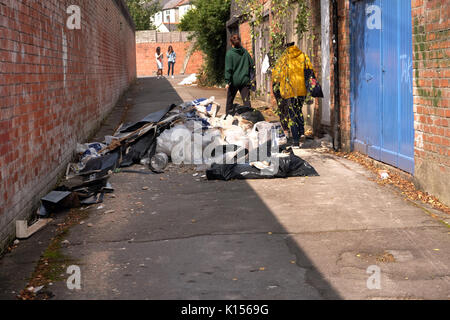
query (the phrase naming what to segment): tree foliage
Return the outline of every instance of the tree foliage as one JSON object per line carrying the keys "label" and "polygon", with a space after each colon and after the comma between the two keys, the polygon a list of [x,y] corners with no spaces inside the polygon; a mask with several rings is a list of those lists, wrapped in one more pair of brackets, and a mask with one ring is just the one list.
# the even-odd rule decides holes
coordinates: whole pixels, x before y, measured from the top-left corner
{"label": "tree foliage", "polygon": [[160,3],[156,0],[126,0],[130,13],[135,23],[137,31],[148,30],[153,30],[157,28],[153,24],[150,19],[153,16],[158,12],[162,10]]}
{"label": "tree foliage", "polygon": [[230,12],[230,0],[192,0],[194,7],[184,15],[179,27],[183,31],[193,31],[192,37],[197,41],[197,48],[201,50],[206,56],[204,68],[204,75],[210,84],[220,84],[224,82],[225,59],[227,44],[227,40],[226,23],[229,18]]}

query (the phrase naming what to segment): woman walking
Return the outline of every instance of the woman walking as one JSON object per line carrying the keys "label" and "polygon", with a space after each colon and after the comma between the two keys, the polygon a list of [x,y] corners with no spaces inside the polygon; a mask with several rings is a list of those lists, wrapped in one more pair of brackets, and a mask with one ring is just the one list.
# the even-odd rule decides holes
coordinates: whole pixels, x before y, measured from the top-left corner
{"label": "woman walking", "polygon": [[161,79],[160,78],[163,74],[163,55],[161,52],[161,48],[159,47],[157,47],[155,55],[157,66],[158,71],[157,72],[157,79]]}
{"label": "woman walking", "polygon": [[235,34],[231,38],[230,40],[232,47],[226,54],[225,69],[225,80],[227,84],[226,87],[228,91],[227,96],[226,114],[229,115],[232,111],[234,100],[238,91],[239,91],[246,107],[251,107],[250,97],[251,73],[254,67],[254,62],[248,51],[241,46],[241,40],[239,36]]}
{"label": "woman walking", "polygon": [[168,76],[170,76],[170,72],[172,71],[172,78],[174,78],[174,66],[176,62],[176,54],[174,51],[172,46],[170,45],[168,48],[167,56],[168,60]]}

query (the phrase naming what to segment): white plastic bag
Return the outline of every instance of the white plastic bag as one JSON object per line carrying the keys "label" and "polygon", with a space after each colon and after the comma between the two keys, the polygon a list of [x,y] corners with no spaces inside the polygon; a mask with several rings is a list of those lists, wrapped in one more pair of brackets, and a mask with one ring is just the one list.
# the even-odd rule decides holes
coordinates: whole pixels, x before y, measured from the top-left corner
{"label": "white plastic bag", "polygon": [[242,128],[238,126],[232,126],[229,128],[224,130],[225,140],[228,144],[230,144],[240,146],[247,148],[248,148],[248,138]]}
{"label": "white plastic bag", "polygon": [[279,146],[287,144],[287,138],[285,135],[281,125],[278,121],[278,123],[258,122],[254,127],[251,135],[254,142],[257,136],[259,146],[265,143],[270,140],[274,140],[275,145]]}
{"label": "white plastic bag", "polygon": [[172,155],[173,150],[177,144],[181,143],[186,144],[184,140],[188,140],[190,144],[192,134],[190,130],[184,125],[178,125],[173,128],[163,131],[157,139],[157,147],[156,152],[158,153],[162,152],[169,156],[173,156]]}
{"label": "white plastic bag", "polygon": [[262,64],[261,70],[263,74],[266,74],[268,71],[270,67],[270,64],[269,57],[266,53],[265,58]]}

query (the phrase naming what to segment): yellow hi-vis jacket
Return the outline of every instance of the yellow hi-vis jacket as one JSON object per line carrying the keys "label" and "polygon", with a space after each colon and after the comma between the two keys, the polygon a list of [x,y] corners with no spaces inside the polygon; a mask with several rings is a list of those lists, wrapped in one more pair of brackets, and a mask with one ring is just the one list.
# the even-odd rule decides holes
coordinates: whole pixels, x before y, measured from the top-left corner
{"label": "yellow hi-vis jacket", "polygon": [[272,71],[272,81],[275,83],[280,83],[280,90],[281,96],[285,99],[308,95],[307,94],[307,90],[305,85],[304,72],[304,68],[313,69],[311,62],[308,56],[304,53],[296,46],[291,46],[286,50],[277,62]]}

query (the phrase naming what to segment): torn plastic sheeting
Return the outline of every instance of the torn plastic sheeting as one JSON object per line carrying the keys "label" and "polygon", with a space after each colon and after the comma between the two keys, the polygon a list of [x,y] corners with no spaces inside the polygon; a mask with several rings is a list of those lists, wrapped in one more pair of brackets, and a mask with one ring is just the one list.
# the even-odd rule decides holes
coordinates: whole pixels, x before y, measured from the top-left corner
{"label": "torn plastic sheeting", "polygon": [[209,158],[204,159],[205,164],[210,167],[216,163],[237,163],[241,158],[245,160],[245,159],[249,151],[239,146],[233,145],[224,145],[218,147],[214,150],[214,154]]}
{"label": "torn plastic sheeting", "polygon": [[109,174],[105,175],[101,175],[97,173],[86,175],[78,175],[69,177],[63,182],[61,184],[58,188],[59,189],[74,191],[78,189],[84,188],[88,187],[93,188],[96,190],[101,190],[106,184],[110,176]]}
{"label": "torn plastic sheeting", "polygon": [[257,110],[250,107],[241,106],[236,104],[233,107],[234,111],[230,113],[233,116],[239,115],[240,116],[244,119],[253,123],[257,123],[260,122],[265,121],[265,119],[261,112]]}
{"label": "torn plastic sheeting", "polygon": [[105,147],[107,147],[103,144],[98,142],[93,142],[91,143],[81,144],[77,144],[77,148],[76,149],[78,153],[82,154],[85,152],[89,151],[89,149],[93,149],[95,151],[93,152],[98,152],[104,148]]}
{"label": "torn plastic sheeting", "polygon": [[104,198],[104,193],[98,193],[79,202],[83,205],[90,205],[102,203]]}
{"label": "torn plastic sheeting", "polygon": [[[156,137],[157,133],[156,130],[153,130],[139,138],[133,143],[126,147],[126,148],[123,152],[122,156],[122,160],[119,167],[126,167],[130,166],[134,164],[139,164],[142,159],[146,158],[150,158],[154,154],[156,147]],[[149,154],[149,151],[151,151],[153,154]]]}
{"label": "torn plastic sheeting", "polygon": [[200,127],[205,130],[209,128],[210,128],[210,123],[205,119],[194,117],[190,118],[187,118],[187,121],[185,122],[185,126],[190,130],[193,132],[196,128],[195,126],[199,124]]}
{"label": "torn plastic sheeting", "polygon": [[213,96],[208,99],[203,98],[192,101],[192,103],[196,110],[201,113],[214,117],[217,115],[218,107],[218,106],[215,102],[215,97]]}
{"label": "torn plastic sheeting", "polygon": [[167,114],[171,110],[175,107],[177,106],[174,105],[170,105],[172,106],[166,108],[150,114],[140,121],[136,123],[127,124],[123,125],[121,129],[120,128],[120,133],[134,132],[145,125],[149,123],[157,123],[161,121]]}
{"label": "torn plastic sheeting", "polygon": [[95,195],[100,192],[102,192],[103,188],[102,186],[98,186],[94,185],[95,186],[79,188],[72,191],[74,192],[82,199],[91,197]]}
{"label": "torn plastic sheeting", "polygon": [[112,187],[111,183],[107,182],[106,186],[102,188],[102,191],[106,193],[112,193],[114,192],[114,188]]}
{"label": "torn plastic sheeting", "polygon": [[296,177],[315,176],[319,176],[316,170],[307,162],[291,153],[288,157],[279,157],[279,167],[276,173],[271,175],[263,172],[263,171],[249,164],[213,164],[210,170],[207,170],[207,176],[208,180],[222,180],[227,181],[237,179],[237,180],[254,179],[268,179],[279,178]]}
{"label": "torn plastic sheeting", "polygon": [[89,198],[98,194],[99,193],[113,193],[114,191],[114,187],[113,189],[112,185],[108,182],[106,180],[104,184],[89,186],[90,187],[85,187],[73,190],[73,192],[77,193],[78,196],[83,199],[85,198]]}
{"label": "torn plastic sheeting", "polygon": [[113,171],[117,167],[119,159],[119,152],[112,152],[100,157],[89,160],[83,170],[79,171],[79,175],[84,175],[97,174],[97,176],[106,175],[109,171]]}

